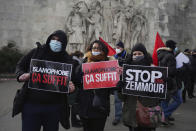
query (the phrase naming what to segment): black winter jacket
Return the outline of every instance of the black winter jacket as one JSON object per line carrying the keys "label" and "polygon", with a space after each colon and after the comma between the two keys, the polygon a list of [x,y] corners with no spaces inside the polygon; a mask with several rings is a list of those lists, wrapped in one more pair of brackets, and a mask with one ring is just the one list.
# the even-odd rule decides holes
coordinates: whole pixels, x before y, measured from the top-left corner
{"label": "black winter jacket", "polygon": [[[90,119],[104,118],[108,116],[110,111],[110,89],[99,89],[83,90],[83,88],[80,88],[78,98],[78,102],[80,107],[80,111],[79,113],[81,118],[85,118],[87,119],[92,118]],[[83,62],[85,63],[86,62],[86,58]],[[94,100],[94,104],[93,106],[93,102]],[[81,76],[82,78],[82,73]]]}
{"label": "black winter jacket", "polygon": [[167,85],[168,91],[172,91],[172,92],[176,90],[177,88],[176,79],[177,71],[176,66],[176,62],[175,57],[171,49],[166,47],[161,47],[163,48],[159,48],[157,51],[158,59],[159,66],[164,67],[168,67],[168,74]]}
{"label": "black winter jacket", "polygon": [[[19,81],[19,79],[18,79],[21,75],[25,73],[29,73],[30,67],[30,63],[31,59],[35,59],[52,61],[57,62],[72,64],[72,82],[76,85],[80,85],[80,81],[78,76],[77,78],[77,72],[75,72],[75,68],[78,66],[78,62],[72,59],[72,57],[68,55],[65,51],[61,51],[60,53],[53,53],[49,48],[49,43],[53,35],[57,35],[55,34],[54,33],[49,36],[45,45],[41,46],[41,45],[37,48],[33,49],[25,56],[18,62],[16,69],[17,80]],[[25,96],[25,103],[45,104],[62,104],[62,113],[61,118],[62,116],[61,122],[62,126],[68,129],[69,127],[69,112],[67,101],[67,95],[62,93],[50,92],[49,92],[27,88],[28,84],[28,81],[24,83],[27,89]],[[56,32],[63,36],[64,37],[61,32]]]}

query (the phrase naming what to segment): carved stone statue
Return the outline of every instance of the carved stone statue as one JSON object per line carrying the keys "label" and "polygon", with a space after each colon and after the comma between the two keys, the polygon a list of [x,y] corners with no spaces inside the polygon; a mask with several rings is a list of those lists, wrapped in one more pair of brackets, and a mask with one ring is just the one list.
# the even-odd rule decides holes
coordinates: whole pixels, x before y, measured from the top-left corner
{"label": "carved stone statue", "polygon": [[123,44],[125,44],[125,48],[130,48],[131,46],[131,42],[130,44],[131,40],[132,32],[133,32],[131,27],[133,19],[134,11],[134,9],[132,5],[130,5],[125,8],[126,10],[125,14],[127,18],[127,30],[126,34],[127,32],[126,37],[126,42]]}
{"label": "carved stone statue", "polygon": [[158,22],[158,31],[161,35],[161,36],[166,38],[166,37],[170,36],[168,28],[169,17],[166,11],[166,7],[167,1],[165,0],[161,0],[158,4],[158,12],[156,14],[156,19],[155,17],[157,24]]}
{"label": "carved stone statue", "polygon": [[112,39],[113,27],[113,17],[112,4],[111,0],[104,0],[101,2],[102,4],[103,20],[102,36],[105,41],[109,43],[112,43]]}
{"label": "carved stone statue", "polygon": [[89,13],[89,17],[86,18],[86,19],[89,24],[88,31],[88,42],[91,42],[96,39],[98,40],[101,35],[102,31],[102,25],[103,21],[101,11],[100,13],[101,9],[101,6],[99,2],[95,2],[97,3],[92,7],[91,8]]}
{"label": "carved stone statue", "polygon": [[116,41],[116,42],[121,41],[122,41],[124,44],[126,39],[127,23],[127,18],[125,14],[125,9],[121,8],[123,7],[118,7],[116,10],[116,12],[114,18],[114,24],[113,39],[117,40]]}
{"label": "carved stone statue", "polygon": [[85,20],[80,12],[79,13],[80,8],[78,6],[74,6],[73,9],[73,10],[68,17],[67,21],[67,25],[69,32],[68,30],[69,38],[69,42],[68,42],[70,47],[70,51],[74,52],[78,50],[83,51],[84,51],[85,47],[84,42],[84,34],[86,31]]}
{"label": "carved stone statue", "polygon": [[131,44],[130,48],[137,43],[142,42],[140,43],[145,43],[146,39],[147,41],[148,35],[148,21],[147,19],[143,14],[141,10],[137,9],[136,12],[137,13],[133,16],[131,24],[131,40],[130,44]]}
{"label": "carved stone statue", "polygon": [[139,42],[145,43],[145,40],[147,40],[148,29],[147,27],[148,21],[144,14],[141,10],[135,8],[133,4],[134,4],[133,0],[128,1],[120,0],[81,0],[74,4],[73,10],[68,17],[67,22],[68,31],[69,37],[69,41],[70,51],[74,52],[77,50],[84,51],[86,46],[85,44],[89,44],[96,39],[100,39],[98,38],[101,37],[113,47],[118,41],[122,41],[125,45],[125,48],[131,48],[135,44]]}

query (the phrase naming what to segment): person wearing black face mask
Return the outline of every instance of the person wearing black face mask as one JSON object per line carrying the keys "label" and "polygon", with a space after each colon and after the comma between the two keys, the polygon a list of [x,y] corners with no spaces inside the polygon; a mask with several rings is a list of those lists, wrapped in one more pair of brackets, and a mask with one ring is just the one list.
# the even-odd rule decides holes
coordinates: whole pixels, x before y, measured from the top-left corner
{"label": "person wearing black face mask", "polygon": [[[66,111],[69,111],[67,101],[67,95],[63,93],[52,92],[40,90],[35,90],[28,87],[29,80],[30,76],[29,69],[30,71],[30,65],[31,59],[37,59],[45,61],[49,61],[56,62],[72,64],[72,69],[71,80],[69,84],[69,91],[72,92],[75,90],[75,85],[80,83],[79,77],[77,77],[77,72],[75,72],[75,68],[79,65],[76,61],[71,58],[65,50],[67,45],[67,36],[65,32],[61,30],[57,30],[48,37],[46,44],[37,46],[38,48],[33,49],[25,56],[18,62],[16,69],[17,80],[20,82],[24,82],[24,89],[26,90],[24,103],[21,108],[22,108],[22,131],[40,131],[42,125],[44,131],[58,131],[59,127],[59,122],[61,122],[62,126],[67,129],[70,128],[69,123],[69,113]],[[13,116],[15,115],[17,114],[13,114]]]}
{"label": "person wearing black face mask", "polygon": [[[124,100],[123,110],[123,114],[122,116],[124,125],[128,127],[129,129],[129,131],[155,131],[156,126],[155,128],[141,127],[141,126],[137,124],[136,117],[136,109],[137,99],[143,106],[148,107],[150,107],[158,105],[159,103],[158,99],[154,99],[150,98],[133,96],[129,95],[126,95],[122,94],[119,90],[119,97],[123,102]],[[150,55],[148,54],[146,49],[144,45],[140,43],[138,43],[132,48],[131,52],[132,53],[127,56],[124,64],[133,65],[138,65],[151,66],[152,62],[152,59]],[[123,87],[124,84],[121,80],[117,85],[118,88]]]}

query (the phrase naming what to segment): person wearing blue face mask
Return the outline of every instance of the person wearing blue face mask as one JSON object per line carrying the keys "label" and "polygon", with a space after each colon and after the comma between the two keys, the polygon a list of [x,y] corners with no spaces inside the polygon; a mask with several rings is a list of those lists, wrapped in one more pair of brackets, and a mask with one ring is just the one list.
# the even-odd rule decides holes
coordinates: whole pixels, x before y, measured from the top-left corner
{"label": "person wearing blue face mask", "polygon": [[[24,103],[21,108],[22,118],[22,131],[40,131],[42,125],[44,131],[59,131],[59,121],[65,129],[70,128],[69,121],[69,109],[67,101],[67,94],[62,93],[52,92],[41,90],[37,90],[29,88],[28,87],[29,80],[30,76],[29,69],[30,71],[30,65],[31,59],[40,59],[38,60],[57,62],[63,63],[72,64],[72,69],[71,80],[69,84],[69,91],[72,92],[76,89],[74,85],[80,83],[80,79],[75,71],[77,66],[79,65],[77,61],[73,60],[71,56],[65,51],[67,44],[67,36],[65,32],[61,30],[58,30],[53,33],[47,38],[46,44],[40,45],[36,48],[33,49],[25,56],[18,62],[16,69],[17,80],[20,82],[24,82],[25,95],[25,99]],[[14,113],[13,112],[13,116],[18,114]]]}
{"label": "person wearing blue face mask", "polygon": [[163,109],[165,117],[165,122],[163,122],[163,125],[167,126],[169,125],[173,125],[174,123],[170,122],[176,120],[172,117],[172,113],[181,105],[182,101],[182,92],[180,88],[182,87],[181,80],[179,80],[183,77],[183,73],[187,70],[184,67],[176,69],[176,61],[175,56],[177,49],[176,44],[177,44],[176,42],[172,40],[168,40],[167,42],[166,40],[166,47],[159,48],[157,51],[158,57],[159,66],[166,67],[168,67],[168,71],[167,86],[167,94],[166,99],[161,101],[161,106]]}
{"label": "person wearing blue face mask", "polygon": [[[51,40],[49,44],[50,45],[50,49],[54,52],[60,52],[62,49],[62,43],[57,40]],[[56,38],[58,38],[57,36]],[[55,39],[55,36],[54,37]]]}

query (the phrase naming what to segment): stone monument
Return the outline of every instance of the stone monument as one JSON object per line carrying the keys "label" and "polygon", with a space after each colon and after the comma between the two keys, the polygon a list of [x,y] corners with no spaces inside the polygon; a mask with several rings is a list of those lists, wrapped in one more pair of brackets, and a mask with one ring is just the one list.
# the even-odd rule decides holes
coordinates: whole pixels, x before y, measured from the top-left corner
{"label": "stone monument", "polygon": [[196,48],[196,7],[196,1],[192,0],[150,0],[60,0],[56,1],[52,0],[20,0],[20,2],[11,0],[7,0],[5,1],[1,0],[0,11],[0,40],[1,38],[0,46],[7,45],[8,41],[13,41],[23,51],[32,49],[37,41],[38,41],[44,44],[46,39],[52,31],[60,29],[65,30],[69,37],[68,44],[68,50],[70,53],[78,50],[84,52],[86,47],[93,41],[101,37],[113,47],[119,41],[124,42],[126,50],[132,49],[133,45],[139,42],[144,43],[150,53],[153,49],[156,34],[158,31],[164,42],[169,39],[174,39],[178,44],[178,46],[182,51],[184,47],[192,49]]}

